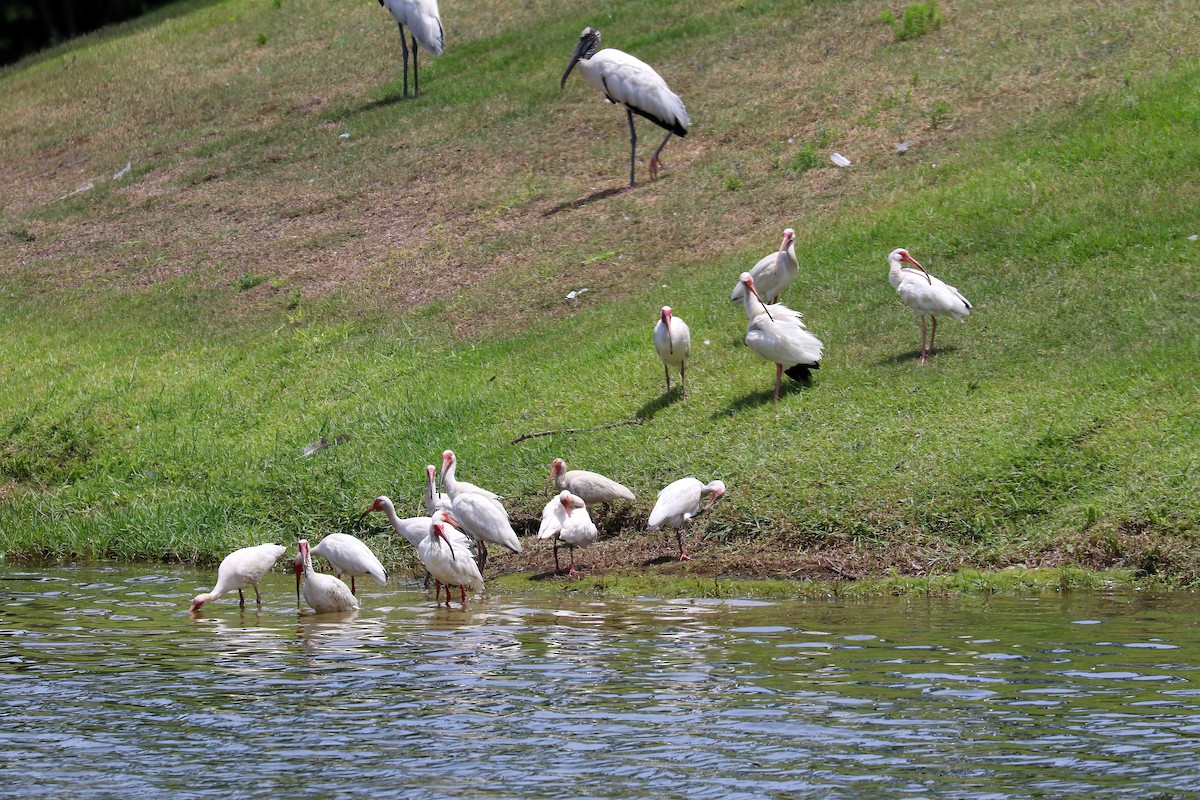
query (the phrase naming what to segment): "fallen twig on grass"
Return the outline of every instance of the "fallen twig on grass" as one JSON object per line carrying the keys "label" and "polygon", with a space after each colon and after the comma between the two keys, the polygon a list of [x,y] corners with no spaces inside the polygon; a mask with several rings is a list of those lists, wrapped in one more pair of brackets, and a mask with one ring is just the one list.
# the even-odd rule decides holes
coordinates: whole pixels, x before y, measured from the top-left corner
{"label": "fallen twig on grass", "polygon": [[561,433],[576,433],[632,425],[641,425],[645,420],[638,418],[631,419],[585,427],[576,428],[554,429],[523,434],[510,442],[510,444],[516,444],[524,440]]}

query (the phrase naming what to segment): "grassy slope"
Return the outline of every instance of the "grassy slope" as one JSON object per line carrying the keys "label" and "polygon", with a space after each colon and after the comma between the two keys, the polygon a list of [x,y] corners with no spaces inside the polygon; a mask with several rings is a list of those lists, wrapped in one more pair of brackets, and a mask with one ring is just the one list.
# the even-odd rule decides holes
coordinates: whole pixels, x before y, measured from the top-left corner
{"label": "grassy slope", "polygon": [[[373,3],[233,2],[183,5],[0,73],[0,550],[16,555],[210,558],[235,544],[340,528],[376,492],[416,503],[422,467],[448,445],[460,453],[462,476],[505,492],[517,517],[536,516],[550,458],[620,476],[640,497],[631,527],[663,483],[685,473],[724,478],[732,491],[705,524],[701,553],[720,570],[764,574],[923,572],[1014,563],[1116,565],[1196,577],[1197,362],[1195,204],[1199,165],[1195,60],[1160,66],[1157,55],[1185,45],[1192,12],[1166,4],[1116,3],[1082,17],[1068,3],[948,4],[945,28],[899,45],[868,3],[614,3],[603,14],[568,3],[480,3],[468,20],[444,6],[451,44],[443,58],[424,60],[422,99],[398,100],[394,33]],[[687,101],[696,129],[667,148],[665,180],[632,193],[593,199],[625,174],[623,119],[573,79],[561,93],[556,83],[578,30],[588,22],[657,66]],[[745,317],[725,300],[737,272],[774,246],[786,224],[797,228],[803,276],[788,298],[827,344],[828,357],[813,387],[767,403],[772,370],[739,345]],[[940,351],[924,369],[913,362],[919,327],[886,285],[884,254],[900,244],[971,297],[977,309],[965,325],[944,325]],[[648,332],[664,301],[691,324],[696,339],[688,403],[665,406]],[[637,418],[645,424],[507,444],[522,432]],[[594,550],[596,565],[625,564],[639,541],[626,534]],[[352,441],[301,459],[306,442],[345,431]],[[811,145],[822,165],[801,174],[788,168]],[[834,149],[856,161],[846,172],[823,165]],[[901,138],[918,144],[902,157],[891,151]],[[562,295],[585,285],[591,290],[572,304]],[[542,551],[509,567],[546,563]],[[94,190],[56,200],[89,180]],[[131,175],[108,180],[129,159]]]}

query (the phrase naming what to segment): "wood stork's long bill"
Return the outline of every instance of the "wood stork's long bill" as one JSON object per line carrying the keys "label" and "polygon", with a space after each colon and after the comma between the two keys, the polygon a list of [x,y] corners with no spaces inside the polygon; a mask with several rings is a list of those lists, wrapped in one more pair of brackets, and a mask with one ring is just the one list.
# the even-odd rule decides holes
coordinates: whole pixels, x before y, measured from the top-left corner
{"label": "wood stork's long bill", "polygon": [[765,302],[763,302],[755,287],[752,276],[745,272],[740,275],[740,281],[747,291],[755,297],[762,306],[769,319],[774,320]]}
{"label": "wood stork's long bill", "polygon": [[582,59],[587,60],[599,50],[600,42],[600,32],[590,26],[584,29],[560,81],[560,89],[564,87],[567,78],[578,61]]}
{"label": "wood stork's long bill", "polygon": [[906,263],[913,265],[919,269],[925,274],[929,285],[932,285],[932,281],[931,277],[925,268],[910,255],[907,250],[901,249],[899,255],[900,261]]}

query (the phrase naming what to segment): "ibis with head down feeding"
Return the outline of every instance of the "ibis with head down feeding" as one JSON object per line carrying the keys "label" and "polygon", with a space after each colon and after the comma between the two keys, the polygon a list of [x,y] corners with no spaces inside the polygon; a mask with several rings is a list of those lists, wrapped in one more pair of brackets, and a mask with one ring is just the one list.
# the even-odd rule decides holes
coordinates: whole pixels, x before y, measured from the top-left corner
{"label": "ibis with head down feeding", "polygon": [[[673,482],[661,490],[648,520],[648,529],[653,530],[666,526],[676,530],[680,561],[691,561],[686,552],[683,538],[684,530],[693,518],[711,509],[716,502],[727,492],[723,481],[714,480],[707,484],[703,484],[694,477],[687,477]],[[710,496],[708,502],[702,508],[701,503],[706,495]]]}

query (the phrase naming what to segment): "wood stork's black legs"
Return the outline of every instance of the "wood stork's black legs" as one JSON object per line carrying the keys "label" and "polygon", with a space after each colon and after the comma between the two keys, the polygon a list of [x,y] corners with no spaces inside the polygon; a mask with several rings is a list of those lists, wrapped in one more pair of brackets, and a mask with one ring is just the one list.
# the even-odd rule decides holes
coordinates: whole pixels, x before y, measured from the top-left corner
{"label": "wood stork's black legs", "polygon": [[[402,23],[398,23],[402,47],[404,71],[404,97],[408,98],[408,79],[407,77],[409,56],[407,42],[405,36],[405,32]],[[414,41],[414,52],[415,50],[415,39]]]}
{"label": "wood stork's black legs", "polygon": [[667,135],[655,152],[649,164],[650,176],[652,181],[657,180],[658,172],[658,168],[660,164],[659,155],[673,134],[673,132],[668,131]]}
{"label": "wood stork's black legs", "polygon": [[413,35],[412,40],[413,72],[414,70],[414,97],[419,97],[419,80],[418,57],[418,52],[417,41]]}
{"label": "wood stork's black legs", "polygon": [[636,146],[637,140],[632,111],[627,108],[627,114],[630,131],[631,149],[631,159],[629,188],[635,188],[635,170]]}

